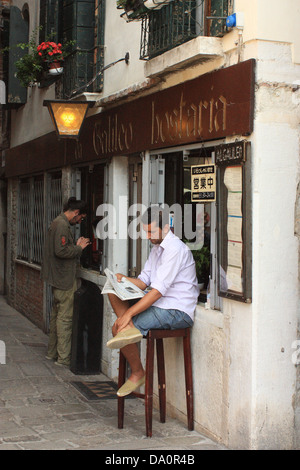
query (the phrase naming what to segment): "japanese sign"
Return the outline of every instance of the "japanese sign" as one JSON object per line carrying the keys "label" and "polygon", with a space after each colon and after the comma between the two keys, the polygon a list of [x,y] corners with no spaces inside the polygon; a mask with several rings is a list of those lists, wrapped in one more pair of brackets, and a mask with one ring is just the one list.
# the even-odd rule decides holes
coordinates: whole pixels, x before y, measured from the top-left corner
{"label": "japanese sign", "polygon": [[215,165],[211,164],[207,165],[199,165],[191,166],[191,202],[211,202],[215,201],[216,197],[216,176]]}

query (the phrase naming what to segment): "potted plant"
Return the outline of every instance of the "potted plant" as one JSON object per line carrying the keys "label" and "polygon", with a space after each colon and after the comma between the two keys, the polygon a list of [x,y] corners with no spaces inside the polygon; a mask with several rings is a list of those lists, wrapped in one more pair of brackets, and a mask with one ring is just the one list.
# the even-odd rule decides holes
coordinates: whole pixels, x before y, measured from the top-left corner
{"label": "potted plant", "polygon": [[51,41],[43,42],[37,46],[36,42],[37,33],[36,30],[33,34],[29,43],[20,43],[15,46],[19,49],[29,51],[21,57],[15,62],[16,70],[16,75],[23,87],[27,87],[35,83],[39,83],[43,78],[47,78],[48,74],[52,75],[62,73],[63,69],[61,65],[66,52],[70,46],[74,44],[74,41],[70,41],[63,46],[59,43],[57,44]]}
{"label": "potted plant", "polygon": [[37,46],[37,51],[38,55],[42,61],[48,68],[50,74],[60,74],[63,70],[62,63],[64,59],[62,48],[62,44],[50,41],[46,41],[48,42],[43,42]]}
{"label": "potted plant", "polygon": [[145,0],[144,3],[145,7],[150,10],[155,9],[159,9],[168,4],[174,0]]}
{"label": "potted plant", "polygon": [[117,0],[117,7],[118,9],[122,9],[126,12],[120,16],[122,16],[125,14],[126,18],[128,21],[132,20],[139,19],[143,16],[148,12],[148,10],[145,6],[143,0]]}

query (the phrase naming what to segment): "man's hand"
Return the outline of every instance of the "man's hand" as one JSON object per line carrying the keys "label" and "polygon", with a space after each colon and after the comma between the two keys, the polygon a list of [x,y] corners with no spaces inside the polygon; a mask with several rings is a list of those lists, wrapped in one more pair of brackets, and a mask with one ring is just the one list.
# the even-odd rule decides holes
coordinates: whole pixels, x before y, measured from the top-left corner
{"label": "man's hand", "polygon": [[91,244],[91,243],[89,238],[80,237],[77,241],[77,243],[76,244],[80,246],[83,250],[84,249],[89,245]]}
{"label": "man's hand", "polygon": [[128,309],[124,314],[115,321],[114,327],[116,331],[117,334],[131,322],[132,316],[129,311]]}

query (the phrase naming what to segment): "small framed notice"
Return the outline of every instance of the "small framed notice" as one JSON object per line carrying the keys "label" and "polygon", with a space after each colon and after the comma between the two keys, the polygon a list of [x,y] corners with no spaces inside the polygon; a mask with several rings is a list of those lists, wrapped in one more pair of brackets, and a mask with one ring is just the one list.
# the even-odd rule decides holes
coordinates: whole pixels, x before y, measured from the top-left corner
{"label": "small framed notice", "polygon": [[212,202],[216,200],[216,168],[214,164],[207,165],[197,165],[191,166],[191,202]]}
{"label": "small framed notice", "polygon": [[252,253],[251,226],[251,189],[250,166],[250,142],[237,142],[232,144],[224,145],[216,148],[216,159],[218,182],[217,192],[218,210],[218,283],[219,295],[225,297],[246,302],[251,302],[252,296]]}

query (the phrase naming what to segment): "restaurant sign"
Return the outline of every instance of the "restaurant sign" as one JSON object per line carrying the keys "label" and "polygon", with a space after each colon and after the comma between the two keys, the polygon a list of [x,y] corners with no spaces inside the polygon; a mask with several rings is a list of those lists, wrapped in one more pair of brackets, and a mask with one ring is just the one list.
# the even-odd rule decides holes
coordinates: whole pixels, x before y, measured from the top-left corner
{"label": "restaurant sign", "polygon": [[254,91],[254,75],[255,59],[247,61],[200,76],[194,79],[93,115],[84,122],[79,143],[71,139],[66,142],[58,141],[55,133],[48,134],[7,151],[6,172],[8,176],[28,174],[33,171],[41,171],[75,163],[131,154],[148,150],[153,150],[206,141],[237,135],[250,135],[253,129]]}
{"label": "restaurant sign", "polygon": [[239,64],[203,75],[195,79],[139,99],[93,116],[86,121],[82,139],[83,144],[95,153],[98,158],[116,155],[125,155],[136,152],[210,140],[235,135],[249,135],[253,131],[254,85],[254,69],[255,61],[252,59]]}

